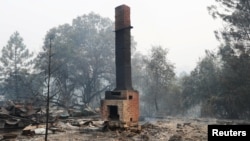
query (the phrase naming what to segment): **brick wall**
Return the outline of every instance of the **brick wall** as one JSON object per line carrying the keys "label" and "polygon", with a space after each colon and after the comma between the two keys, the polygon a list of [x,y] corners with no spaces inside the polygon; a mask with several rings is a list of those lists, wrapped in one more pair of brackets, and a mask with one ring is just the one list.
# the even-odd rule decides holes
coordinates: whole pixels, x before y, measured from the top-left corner
{"label": "brick wall", "polygon": [[117,106],[118,108],[119,120],[123,122],[138,122],[139,120],[139,95],[137,91],[131,90],[122,90],[123,96],[125,92],[126,96],[127,94],[127,99],[123,100],[106,100],[106,99],[101,101],[101,111],[102,119],[105,120],[109,120],[108,117],[110,112],[108,106]]}

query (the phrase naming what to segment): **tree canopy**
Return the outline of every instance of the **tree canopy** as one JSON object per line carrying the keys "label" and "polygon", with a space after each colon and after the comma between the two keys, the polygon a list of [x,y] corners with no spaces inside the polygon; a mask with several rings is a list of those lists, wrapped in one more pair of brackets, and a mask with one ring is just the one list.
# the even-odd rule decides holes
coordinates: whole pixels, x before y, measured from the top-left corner
{"label": "tree canopy", "polygon": [[30,53],[23,42],[23,38],[20,36],[19,32],[16,31],[11,35],[7,45],[2,48],[2,55],[0,59],[1,67],[0,65],[1,75],[1,79],[3,83],[3,87],[4,93],[4,95],[5,93],[7,98],[17,99],[18,98],[23,98],[28,97],[29,93],[27,90],[28,77],[32,70],[32,59],[33,53]]}
{"label": "tree canopy", "polygon": [[[216,0],[217,4],[212,5],[208,7],[209,13],[215,18],[221,19],[224,23],[224,28],[215,32],[216,37],[221,43],[216,52],[207,50],[205,52],[205,56],[198,61],[196,66],[189,74],[177,76],[174,71],[174,64],[168,60],[168,50],[160,46],[153,46],[148,54],[144,55],[136,51],[135,42],[132,36],[132,73],[133,85],[135,89],[139,90],[141,111],[142,115],[152,116],[156,113],[162,113],[166,115],[185,115],[194,110],[198,116],[207,117],[243,119],[249,119],[250,111],[250,48],[250,39],[249,35],[250,31],[250,5],[248,0]],[[26,47],[20,34],[16,32],[12,35],[6,46],[3,47],[0,59],[1,81],[1,92],[9,98],[14,99],[29,97],[34,97],[40,100],[44,100],[46,95],[45,89],[47,85],[51,85],[50,93],[51,93],[50,102],[68,109],[77,106],[83,108],[86,106],[99,107],[100,101],[105,91],[114,89],[115,77],[115,43],[114,22],[108,18],[101,17],[101,16],[92,12],[73,19],[71,24],[63,24],[50,29],[45,36],[43,47],[43,51],[39,53],[34,61],[32,60],[33,56]],[[51,76],[50,83],[48,83],[48,74]],[[50,72],[48,69],[49,62],[51,65]]]}
{"label": "tree canopy", "polygon": [[[62,103],[64,106],[69,105],[71,100],[71,105],[83,104],[89,105],[92,101],[93,104],[96,98],[100,97],[101,93],[108,89],[112,88],[114,84],[114,40],[113,23],[110,19],[101,17],[100,15],[93,13],[86,15],[80,16],[73,20],[72,25],[66,24],[50,29],[45,38],[43,49],[45,50],[39,54],[39,61],[36,63],[45,74],[47,70],[46,64],[48,63],[47,58],[49,40],[53,35],[52,44],[52,53],[53,55],[51,59],[52,67],[52,78],[55,79],[55,85],[60,91],[57,95],[57,103]],[[81,99],[80,101],[73,99]]]}

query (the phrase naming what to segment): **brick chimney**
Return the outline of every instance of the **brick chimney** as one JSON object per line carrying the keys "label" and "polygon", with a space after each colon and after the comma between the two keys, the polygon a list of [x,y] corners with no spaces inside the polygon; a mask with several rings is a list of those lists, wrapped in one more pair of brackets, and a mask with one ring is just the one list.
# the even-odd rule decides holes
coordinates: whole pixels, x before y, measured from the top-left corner
{"label": "brick chimney", "polygon": [[130,8],[125,5],[121,5],[115,8],[115,45],[116,79],[116,88],[112,91],[105,91],[105,99],[101,101],[101,115],[103,120],[108,121],[113,124],[121,127],[136,126],[138,125],[139,117],[139,95],[138,91],[134,90],[132,86],[131,71],[131,33],[130,31],[132,27],[130,21]]}

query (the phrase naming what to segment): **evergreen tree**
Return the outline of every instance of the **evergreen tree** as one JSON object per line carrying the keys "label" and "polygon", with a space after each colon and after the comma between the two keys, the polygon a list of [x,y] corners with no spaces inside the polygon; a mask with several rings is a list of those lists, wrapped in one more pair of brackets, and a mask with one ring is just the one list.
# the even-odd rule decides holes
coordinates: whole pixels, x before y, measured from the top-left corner
{"label": "evergreen tree", "polygon": [[31,72],[32,61],[31,59],[34,53],[30,53],[23,42],[23,39],[17,31],[11,35],[7,45],[2,48],[2,55],[0,59],[1,67],[0,65],[1,73],[1,81],[3,85],[4,92],[7,98],[16,99],[21,98],[25,98],[27,95],[27,78],[29,77],[29,73]]}
{"label": "evergreen tree", "polygon": [[250,0],[217,0],[219,6],[213,5],[208,8],[213,17],[221,19],[225,24],[224,29],[220,31],[216,31],[216,37],[222,42],[222,46],[220,48],[219,54],[222,60],[222,71],[220,79],[221,87],[221,92],[220,97],[213,101],[212,105],[217,105],[217,112],[221,114],[222,117],[227,118],[249,118],[250,112],[250,93],[249,95],[250,87],[250,73],[249,75],[250,67],[250,35]]}

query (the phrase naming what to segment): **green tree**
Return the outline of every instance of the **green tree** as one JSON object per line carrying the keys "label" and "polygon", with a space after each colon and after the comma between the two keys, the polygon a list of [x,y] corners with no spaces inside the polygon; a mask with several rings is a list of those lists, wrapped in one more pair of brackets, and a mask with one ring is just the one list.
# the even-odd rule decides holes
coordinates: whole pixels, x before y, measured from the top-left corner
{"label": "green tree", "polygon": [[50,30],[46,35],[43,49],[45,50],[39,54],[37,64],[42,71],[42,73],[47,72],[48,61],[47,58],[49,39],[52,34],[54,37],[52,41],[52,47],[51,68],[52,72],[51,76],[56,96],[54,98],[53,102],[65,107],[76,105],[88,105],[95,102],[99,103],[101,95],[104,91],[113,87],[114,83],[114,40],[113,23],[110,19],[101,17],[99,14],[92,13],[74,18],[72,24],[65,24]]}
{"label": "green tree", "polygon": [[145,61],[147,57],[139,52],[135,52],[131,57],[132,75],[133,88],[139,91],[139,92],[141,91],[145,88],[145,84],[144,82],[145,78],[145,74],[146,66]]}
{"label": "green tree", "polygon": [[197,106],[201,106],[201,112],[200,110],[197,116],[216,116],[216,107],[211,107],[213,100],[213,99],[217,99],[221,92],[220,85],[220,74],[221,72],[220,68],[220,64],[218,56],[214,53],[209,51],[206,51],[206,56],[200,60],[194,70],[192,71],[191,72],[190,76],[186,76],[182,78],[182,101],[182,108],[184,111],[188,111],[190,109]]}
{"label": "green tree", "polygon": [[33,53],[30,53],[28,49],[26,47],[23,42],[23,39],[18,32],[13,32],[15,33],[11,35],[7,45],[3,47],[2,51],[2,55],[0,59],[1,67],[0,65],[1,73],[1,78],[6,96],[8,98],[14,99],[25,98],[29,96],[29,91],[27,91],[28,83],[29,74],[31,73],[32,69],[32,61]]}
{"label": "green tree", "polygon": [[[236,44],[240,44],[244,42],[244,44],[249,44],[249,34],[250,26],[249,28],[250,19],[249,14],[250,16],[250,2],[247,0],[217,0],[215,1],[219,4],[210,6],[209,5],[208,9],[211,15],[215,18],[220,18],[225,24],[224,29],[220,31],[215,31],[216,35],[217,38],[228,43]],[[245,49],[249,50],[246,48],[245,48]]]}
{"label": "green tree", "polygon": [[170,86],[173,80],[175,75],[174,71],[174,67],[172,63],[170,63],[167,59],[167,50],[164,49],[160,46],[153,46],[151,50],[149,57],[145,60],[145,80],[144,80],[146,88],[144,88],[143,93],[145,94],[143,97],[144,102],[148,104],[147,107],[151,107],[147,109],[156,110],[156,112],[158,112],[163,109],[162,108],[161,103],[167,103],[163,99],[167,94],[168,89]]}
{"label": "green tree", "polygon": [[249,47],[250,43],[250,39],[249,35],[250,31],[250,4],[249,0],[217,0],[219,6],[213,5],[208,8],[213,17],[222,19],[225,24],[224,29],[220,31],[216,31],[216,36],[222,43],[219,53],[221,57],[222,61],[222,72],[220,80],[221,80],[222,91],[220,97],[214,101],[217,105],[221,105],[218,110],[223,111],[221,116],[225,118],[249,118],[250,110],[250,96],[248,92],[250,90],[249,86],[250,74],[249,76],[250,66],[250,51]]}

